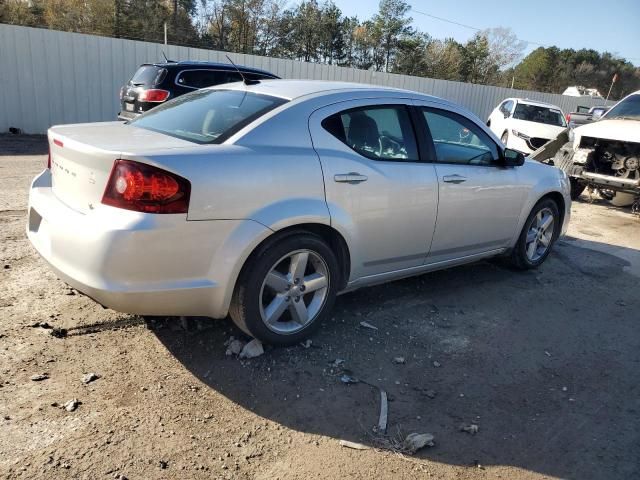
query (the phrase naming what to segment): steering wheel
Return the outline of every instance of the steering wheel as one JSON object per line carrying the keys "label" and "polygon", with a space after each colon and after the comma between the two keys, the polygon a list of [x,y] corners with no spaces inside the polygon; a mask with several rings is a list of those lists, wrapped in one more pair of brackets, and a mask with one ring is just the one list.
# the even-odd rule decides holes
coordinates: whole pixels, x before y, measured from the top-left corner
{"label": "steering wheel", "polygon": [[385,135],[380,135],[378,141],[379,145],[377,153],[378,157],[382,158],[385,147],[384,143],[388,143],[393,150],[393,154],[396,154],[402,148],[400,143],[389,137]]}

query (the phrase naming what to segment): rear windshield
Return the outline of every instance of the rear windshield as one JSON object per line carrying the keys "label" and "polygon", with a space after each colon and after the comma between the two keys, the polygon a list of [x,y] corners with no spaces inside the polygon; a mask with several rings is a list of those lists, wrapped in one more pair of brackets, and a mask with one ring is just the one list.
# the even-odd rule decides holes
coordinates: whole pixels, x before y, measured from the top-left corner
{"label": "rear windshield", "polygon": [[129,83],[132,85],[138,85],[153,86],[159,84],[164,78],[167,72],[167,70],[163,68],[149,65],[145,66],[141,66],[136,72],[132,78]]}
{"label": "rear windshield", "polygon": [[610,119],[618,118],[619,119],[623,119],[640,120],[640,94],[635,94],[629,96],[610,109],[603,118]]}
{"label": "rear windshield", "polygon": [[518,103],[514,112],[513,117],[515,119],[528,121],[562,127],[566,126],[565,120],[560,110],[552,109],[545,107],[527,104]]}
{"label": "rear windshield", "polygon": [[179,97],[147,112],[129,122],[135,126],[155,131],[196,143],[221,143],[247,125],[271,110],[283,104],[287,101],[280,98],[237,90],[200,90]]}

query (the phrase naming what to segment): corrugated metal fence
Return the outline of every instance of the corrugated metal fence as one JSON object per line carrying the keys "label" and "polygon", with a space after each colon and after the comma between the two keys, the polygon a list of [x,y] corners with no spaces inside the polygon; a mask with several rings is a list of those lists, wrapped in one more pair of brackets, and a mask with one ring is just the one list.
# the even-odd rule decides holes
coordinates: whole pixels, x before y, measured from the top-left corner
{"label": "corrugated metal fence", "polygon": [[[224,52],[56,31],[0,24],[0,132],[5,132],[11,127],[19,128],[26,133],[44,133],[49,126],[56,124],[114,120],[119,110],[118,91],[142,63],[162,61],[162,51],[171,59],[227,62]],[[559,106],[566,112],[573,111],[579,105],[590,106],[604,102],[560,95],[377,72],[290,60],[240,54],[229,54],[234,62],[267,70],[283,78],[299,78],[358,82],[402,88],[439,96],[463,105],[484,119],[499,102],[508,97],[521,97],[548,102]]]}

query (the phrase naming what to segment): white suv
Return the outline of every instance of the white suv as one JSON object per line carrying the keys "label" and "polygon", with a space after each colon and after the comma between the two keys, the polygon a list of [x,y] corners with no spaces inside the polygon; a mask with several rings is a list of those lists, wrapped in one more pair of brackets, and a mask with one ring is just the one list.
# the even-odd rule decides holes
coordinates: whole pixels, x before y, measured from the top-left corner
{"label": "white suv", "polygon": [[549,104],[518,98],[508,98],[492,111],[486,125],[498,136],[506,147],[517,150],[525,154],[530,154],[551,140],[556,138],[558,134],[567,128],[565,116],[559,107]]}

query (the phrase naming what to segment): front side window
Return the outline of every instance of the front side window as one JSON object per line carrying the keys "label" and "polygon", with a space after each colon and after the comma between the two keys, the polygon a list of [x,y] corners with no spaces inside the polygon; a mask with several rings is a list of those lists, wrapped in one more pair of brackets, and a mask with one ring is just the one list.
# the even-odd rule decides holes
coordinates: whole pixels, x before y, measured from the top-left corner
{"label": "front side window", "polygon": [[513,118],[516,119],[562,127],[566,127],[566,123],[561,111],[559,110],[546,107],[522,103],[518,103],[513,114]]}
{"label": "front side window", "polygon": [[424,109],[423,113],[434,144],[437,162],[442,163],[477,165],[490,165],[499,158],[498,148],[491,138],[472,122],[458,114],[442,110],[432,109]]}
{"label": "front side window", "polygon": [[374,160],[403,161],[418,161],[418,153],[411,120],[406,107],[402,106],[371,106],[352,109],[335,114],[323,120],[322,125],[327,131],[361,155]]}
{"label": "front side window", "polygon": [[640,94],[635,94],[627,97],[620,102],[608,111],[604,118],[609,119],[615,119],[613,118],[621,119],[640,120]]}
{"label": "front side window", "polygon": [[285,103],[286,99],[236,90],[200,90],[195,92],[180,96],[162,105],[155,108],[128,122],[138,127],[147,129],[197,143],[221,143],[247,125],[271,110]]}

